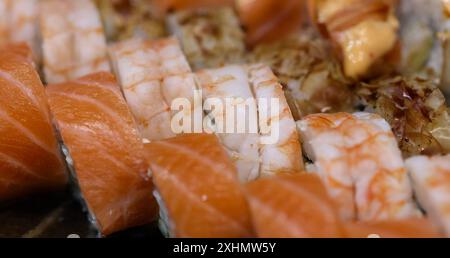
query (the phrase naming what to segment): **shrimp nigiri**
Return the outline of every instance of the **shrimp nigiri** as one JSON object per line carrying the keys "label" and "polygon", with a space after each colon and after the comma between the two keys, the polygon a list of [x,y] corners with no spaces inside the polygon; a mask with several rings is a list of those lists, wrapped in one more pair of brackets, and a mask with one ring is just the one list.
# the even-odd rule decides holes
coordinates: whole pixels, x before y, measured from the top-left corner
{"label": "shrimp nigiri", "polygon": [[57,83],[73,79],[96,72],[105,71],[110,71],[109,63],[107,57],[106,41],[100,17],[95,5],[91,0],[79,0],[75,1],[65,0],[43,0],[40,5],[40,27],[42,35],[42,43],[45,79],[47,83]]}
{"label": "shrimp nigiri", "polygon": [[345,113],[311,115],[297,123],[305,145],[305,150],[310,159],[313,160],[315,168],[323,179],[331,195],[339,205],[341,216],[345,219],[357,219],[365,221],[408,218],[418,216],[419,212],[412,199],[412,191],[402,157],[395,138],[388,123],[377,115],[366,113],[349,114]]}
{"label": "shrimp nigiri", "polygon": [[[303,168],[301,161],[301,152],[298,135],[294,128],[294,121],[281,87],[269,67],[258,65],[245,66],[233,65],[216,69],[202,70],[197,73],[202,88],[205,101],[205,108],[211,106],[211,110],[206,110],[214,121],[214,125],[221,140],[238,168],[240,180],[245,182],[263,176],[286,172],[291,173],[300,172]],[[235,111],[224,109],[214,109],[216,99],[224,106],[230,105]],[[269,104],[271,99],[276,99],[279,103],[279,111]],[[234,129],[239,127],[243,121],[247,122],[244,132],[238,132]],[[263,140],[269,133],[274,137],[274,141],[270,143]],[[270,105],[261,105],[263,102]]]}
{"label": "shrimp nigiri", "polygon": [[441,229],[447,237],[450,237],[450,159],[450,155],[444,156],[435,156],[431,157],[421,156],[413,157],[407,160],[406,164],[409,170],[413,182],[413,186],[420,205],[424,208],[428,215]]}
{"label": "shrimp nigiri", "polygon": [[[114,65],[114,69],[120,82],[127,101],[138,123],[142,136],[149,140],[160,140],[173,137],[177,134],[172,125],[173,111],[172,106],[174,100],[182,98],[189,102],[190,108],[182,111],[187,116],[193,118],[195,110],[202,112],[201,104],[201,96],[198,104],[195,100],[195,92],[198,87],[196,81],[195,77],[175,37],[157,40],[151,41],[136,39],[121,42],[111,47],[109,52]],[[183,132],[189,133],[189,128],[192,124],[182,125],[187,127]]]}

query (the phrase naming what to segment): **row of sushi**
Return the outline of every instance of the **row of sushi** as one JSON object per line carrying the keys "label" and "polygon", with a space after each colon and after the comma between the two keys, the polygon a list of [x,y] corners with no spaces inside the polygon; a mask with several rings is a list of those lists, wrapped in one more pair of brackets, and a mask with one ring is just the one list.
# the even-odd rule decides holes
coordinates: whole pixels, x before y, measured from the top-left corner
{"label": "row of sushi", "polygon": [[281,1],[265,0],[254,1],[210,0],[83,0],[79,1],[57,0],[0,0],[0,45],[9,42],[26,41],[33,47],[38,68],[42,68],[42,79],[48,83],[58,83],[96,72],[116,69],[108,60],[108,55],[114,55],[114,50],[139,39],[156,39],[174,35],[179,41],[188,62],[194,71],[232,64],[261,63],[268,64],[282,85],[295,120],[310,114],[365,111],[377,113],[387,120],[393,129],[404,158],[420,154],[445,154],[450,152],[450,113],[445,101],[445,96],[449,97],[447,59],[448,2],[441,0],[415,0],[411,1],[377,0],[285,0]]}
{"label": "row of sushi", "polygon": [[[352,77],[345,65],[328,54],[328,42],[309,30],[275,43],[255,46],[249,58],[242,58],[245,46],[239,20],[232,9],[177,11],[168,16],[169,26],[177,37],[153,40],[142,39],[139,25],[131,34],[107,47],[106,38],[112,38],[116,27],[102,26],[101,17],[93,1],[41,0],[2,1],[2,5],[9,17],[18,17],[13,10],[39,10],[20,5],[39,6],[40,25],[22,35],[42,35],[42,42],[24,39],[33,47],[33,52],[23,45],[8,45],[0,51],[1,116],[0,153],[0,200],[10,200],[37,192],[63,188],[71,178],[101,235],[107,235],[131,227],[149,223],[159,216],[162,230],[174,237],[305,237],[327,236],[346,237],[379,234],[383,236],[449,236],[448,191],[449,156],[438,155],[449,152],[449,112],[443,94],[435,82],[397,76],[361,82]],[[277,118],[260,122],[280,129],[280,137],[275,144],[261,144],[262,133],[178,135],[171,130],[172,101],[179,98],[193,99],[194,90],[203,89],[203,98],[238,98],[279,99],[281,106]],[[379,12],[391,12],[392,1],[359,1],[374,3],[368,10],[359,5],[371,17],[366,24],[387,31]],[[336,10],[354,1],[313,1],[310,8]],[[8,18],[8,35],[17,35],[22,27],[14,24],[14,19]],[[186,1],[161,1],[169,10]],[[360,24],[336,19],[332,24],[346,27]],[[40,63],[43,68],[45,81],[49,84],[45,89],[37,72]],[[115,1],[99,1],[100,11],[105,11]],[[254,109],[261,113],[271,108],[255,105]],[[356,112],[355,105],[363,105],[366,112]],[[378,49],[389,49],[367,40]],[[359,11],[350,13],[362,21]],[[192,115],[197,107],[193,105],[187,113]],[[103,20],[115,17],[108,13]],[[427,158],[416,154],[431,154]],[[210,117],[213,122],[221,117]],[[246,119],[238,115],[235,120]]]}
{"label": "row of sushi", "polygon": [[[414,157],[404,161],[389,124],[378,115],[367,113],[313,114],[295,122],[286,101],[272,126],[279,126],[281,136],[277,144],[260,145],[257,134],[206,134],[162,135],[169,120],[155,118],[168,111],[146,107],[154,102],[167,101],[162,89],[180,94],[185,91],[172,88],[190,84],[170,84],[186,78],[198,78],[199,83],[190,86],[203,87],[207,93],[220,98],[256,93],[257,97],[275,97],[285,101],[281,86],[269,68],[263,65],[243,66],[238,65],[155,78],[150,68],[179,67],[186,62],[175,39],[140,42],[153,51],[150,57],[136,47],[123,49],[125,66],[119,68],[119,82],[108,72],[95,73],[71,81],[43,86],[33,64],[30,50],[24,45],[11,45],[0,51],[1,132],[0,137],[0,199],[5,200],[65,187],[70,177],[80,193],[80,200],[86,204],[93,222],[103,235],[152,222],[160,213],[161,227],[170,237],[363,237],[372,234],[402,237],[426,237],[449,236],[450,219],[448,211],[450,156]],[[310,161],[305,169],[302,157],[301,143]],[[159,95],[134,93],[142,91],[157,91]],[[168,54],[154,65],[151,60]],[[420,206],[413,198],[413,188]]]}

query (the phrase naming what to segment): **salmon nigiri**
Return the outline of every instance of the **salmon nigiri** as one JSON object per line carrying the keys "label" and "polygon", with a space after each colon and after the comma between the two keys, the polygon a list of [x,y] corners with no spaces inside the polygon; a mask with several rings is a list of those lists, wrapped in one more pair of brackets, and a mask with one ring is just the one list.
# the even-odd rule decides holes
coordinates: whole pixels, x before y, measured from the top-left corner
{"label": "salmon nigiri", "polygon": [[67,179],[66,171],[51,122],[48,105],[45,94],[45,90],[31,61],[31,51],[25,44],[9,46],[4,49],[0,49],[0,96],[2,100],[0,104],[0,201],[23,196],[34,192],[61,189],[66,185]]}
{"label": "salmon nigiri", "polygon": [[256,232],[258,237],[271,238],[334,237],[339,237],[343,236],[340,226],[340,221],[333,203],[319,177],[309,174],[299,174],[295,175],[281,175],[270,178],[262,179],[249,183],[246,188],[247,196],[252,212],[252,218]]}
{"label": "salmon nigiri", "polygon": [[104,236],[131,227],[149,223],[156,217],[157,211],[156,203],[152,195],[152,184],[148,174],[148,165],[145,160],[143,144],[130,111],[113,76],[109,73],[97,73],[70,82],[48,86],[47,90],[50,106],[66,147],[66,152],[69,159],[73,164],[75,170],[74,174],[77,179],[84,200],[95,221],[97,227]]}
{"label": "salmon nigiri", "polygon": [[154,182],[161,198],[167,216],[168,230],[171,236],[178,237],[252,237],[252,229],[249,210],[237,176],[237,172],[226,153],[222,148],[216,136],[207,134],[196,134],[194,135],[185,135],[163,141],[156,141],[146,145],[147,158],[153,173]]}
{"label": "salmon nigiri", "polygon": [[106,39],[98,10],[92,0],[79,0],[75,1],[65,0],[43,0],[40,4],[40,27],[42,35],[42,41],[44,68],[45,77],[47,83],[59,83],[67,80],[71,80],[91,73],[103,71],[110,71],[109,63],[107,58]]}
{"label": "salmon nigiri", "polygon": [[415,192],[420,205],[424,208],[428,215],[448,238],[450,235],[450,155],[444,156],[435,156],[431,157],[421,156],[413,157],[407,160],[406,164],[410,172]]}

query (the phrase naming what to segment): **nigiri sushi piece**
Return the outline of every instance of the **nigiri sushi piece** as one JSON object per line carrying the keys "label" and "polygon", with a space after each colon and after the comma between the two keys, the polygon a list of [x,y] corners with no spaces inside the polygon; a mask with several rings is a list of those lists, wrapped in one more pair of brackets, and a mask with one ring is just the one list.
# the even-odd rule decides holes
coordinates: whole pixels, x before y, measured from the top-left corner
{"label": "nigiri sushi piece", "polygon": [[440,238],[443,236],[439,232],[436,226],[431,223],[429,219],[421,218],[417,219],[393,220],[389,221],[367,222],[354,222],[344,224],[347,239],[348,238]]}
{"label": "nigiri sushi piece", "polygon": [[[208,116],[215,122],[214,129],[219,136],[223,144],[237,167],[240,180],[244,182],[256,179],[260,176],[260,161],[259,150],[260,138],[258,126],[257,104],[253,95],[246,67],[237,65],[234,65],[226,67],[199,71],[197,74],[203,92],[202,92],[205,103],[205,111],[209,113]],[[248,129],[240,133],[237,132],[238,122],[248,121]],[[236,111],[230,110],[228,115],[225,105],[228,103]],[[213,108],[216,105],[223,105],[223,108]],[[211,105],[211,110],[206,110],[207,105]],[[220,103],[212,103],[215,99]]]}
{"label": "nigiri sushi piece", "polygon": [[25,42],[32,48],[34,57],[37,62],[40,62],[41,52],[39,42],[39,36],[40,36],[38,23],[39,13],[39,0],[0,0],[0,45],[11,43],[16,43]]}
{"label": "nigiri sushi piece", "polygon": [[95,0],[96,3],[99,9],[108,41],[114,42],[135,37],[146,39],[155,39],[163,37],[167,35],[164,19],[158,15],[158,11],[156,3],[161,0],[117,0],[113,1],[109,0]]}
{"label": "nigiri sushi piece", "polygon": [[256,45],[249,55],[250,62],[257,63],[263,63],[271,67],[283,86],[295,119],[299,121],[302,117],[312,114],[319,113],[352,112],[356,111],[357,101],[357,96],[352,90],[354,81],[346,77],[339,61],[330,52],[330,44],[311,29],[304,29],[302,32],[274,42],[261,44]]}
{"label": "nigiri sushi piece", "polygon": [[341,217],[348,220],[355,219],[365,221],[389,220],[409,218],[418,216],[419,212],[412,199],[412,191],[402,157],[395,138],[388,123],[377,114],[361,113],[350,114],[344,113],[324,114],[311,115],[298,122],[298,127],[304,142],[306,154],[314,162],[314,166],[324,181],[330,194],[339,205]]}
{"label": "nigiri sushi piece", "polygon": [[132,115],[124,99],[113,75],[105,72],[101,72],[83,77],[73,81],[51,85],[46,88],[52,113],[63,140],[68,161],[74,168],[73,175],[80,189],[81,195],[88,209],[97,228],[102,235],[108,235],[121,230],[150,223],[156,218],[158,209],[152,193],[153,186],[148,173],[148,165],[145,159],[143,143]]}
{"label": "nigiri sushi piece", "polygon": [[[172,120],[174,113],[172,107],[173,101],[182,98],[186,100],[191,104],[191,108],[183,111],[186,116],[193,118],[195,110],[202,112],[202,108],[201,95],[199,103],[195,101],[195,92],[198,87],[195,77],[179,45],[178,41],[174,38],[167,38],[159,40],[149,41],[138,39],[133,39],[118,43],[110,48],[109,51],[116,75],[120,82],[126,99],[138,123],[142,136],[150,141],[155,140],[160,140],[174,137],[177,133],[172,126]],[[192,123],[186,125],[185,133],[193,132]]]}
{"label": "nigiri sushi piece", "polygon": [[253,233],[249,208],[239,182],[236,169],[217,139],[216,135],[206,134],[188,134],[162,141],[156,141],[145,145],[146,155],[149,162],[158,194],[161,199],[161,206],[166,208],[168,231],[171,237],[183,237],[204,238],[208,237],[223,238],[251,237]]}
{"label": "nigiri sushi piece", "polygon": [[0,201],[23,197],[32,193],[56,190],[61,190],[67,185],[68,179],[60,150],[56,139],[56,135],[50,117],[50,113],[44,88],[38,74],[34,68],[31,57],[31,49],[24,44],[10,45],[0,49],[0,96],[2,100],[0,106]]}
{"label": "nigiri sushi piece", "polygon": [[450,155],[444,156],[435,156],[431,157],[421,156],[412,157],[406,161],[407,168],[409,169],[413,184],[414,189],[418,200],[420,204],[425,210],[427,214],[440,228],[443,233],[448,237],[450,237],[450,161]]}
{"label": "nigiri sushi piece", "polygon": [[184,10],[176,12],[168,16],[167,21],[169,31],[176,36],[180,41],[184,52],[189,62],[194,70],[220,67],[229,64],[243,63],[244,59],[245,49],[244,34],[240,26],[238,18],[233,9],[226,7],[221,8],[204,8],[192,10]]}
{"label": "nigiri sushi piece", "polygon": [[110,71],[109,63],[107,57],[106,39],[98,11],[92,0],[79,0],[75,1],[65,0],[44,0],[40,2],[40,28],[42,35],[43,58],[45,78],[47,83],[58,83],[73,79],[96,72],[105,71]]}
{"label": "nigiri sushi piece", "polygon": [[[296,173],[304,170],[302,159],[302,154],[295,122],[284,94],[282,87],[279,83],[277,78],[268,66],[264,65],[250,65],[248,69],[249,82],[252,87],[252,91],[259,103],[258,108],[260,114],[259,129],[261,137],[266,137],[273,142],[260,142],[260,176],[270,176],[279,173]],[[271,102],[276,99],[276,103]],[[261,115],[262,112],[267,114]]]}
{"label": "nigiri sushi piece", "polygon": [[283,37],[299,30],[305,21],[307,16],[305,10],[305,1],[301,0],[261,0],[257,1],[251,0],[240,0],[236,2],[236,8],[238,11],[240,19],[246,30],[246,41],[250,46],[263,42],[269,42]]}
{"label": "nigiri sushi piece", "polygon": [[[373,69],[375,64],[396,50],[398,39],[397,35],[399,27],[399,22],[395,14],[396,8],[396,0],[370,0],[366,1],[356,0],[308,0],[308,9],[313,22],[316,24],[322,34],[330,39],[335,46],[337,54],[341,58],[346,76],[354,78],[360,78],[368,75]],[[383,69],[387,67],[386,59],[381,66]]]}
{"label": "nigiri sushi piece", "polygon": [[299,132],[303,141],[303,146],[305,153],[314,163],[314,169],[322,179],[330,195],[334,200],[339,210],[340,217],[346,220],[352,220],[356,219],[355,197],[352,177],[350,171],[350,167],[347,160],[348,154],[346,150],[346,145],[345,136],[336,128],[345,121],[352,118],[351,114],[343,113],[335,114],[323,114],[311,115],[298,122],[298,126]]}
{"label": "nigiri sushi piece", "polygon": [[335,238],[344,236],[341,227],[341,223],[333,202],[328,195],[326,190],[319,177],[312,174],[300,174],[298,175],[281,175],[270,178],[260,179],[250,183],[246,187],[246,195],[251,208],[252,218],[257,236],[263,238],[293,238],[330,237]]}

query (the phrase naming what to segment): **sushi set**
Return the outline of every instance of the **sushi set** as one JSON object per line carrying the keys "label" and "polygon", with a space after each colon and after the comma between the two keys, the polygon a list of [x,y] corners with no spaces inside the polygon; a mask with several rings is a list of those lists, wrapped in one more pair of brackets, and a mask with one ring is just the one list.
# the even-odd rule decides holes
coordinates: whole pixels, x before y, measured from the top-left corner
{"label": "sushi set", "polygon": [[230,238],[363,238],[374,236],[385,238],[431,238],[450,237],[450,107],[450,2],[443,0],[54,0],[0,0],[0,196],[0,237],[115,237]]}

